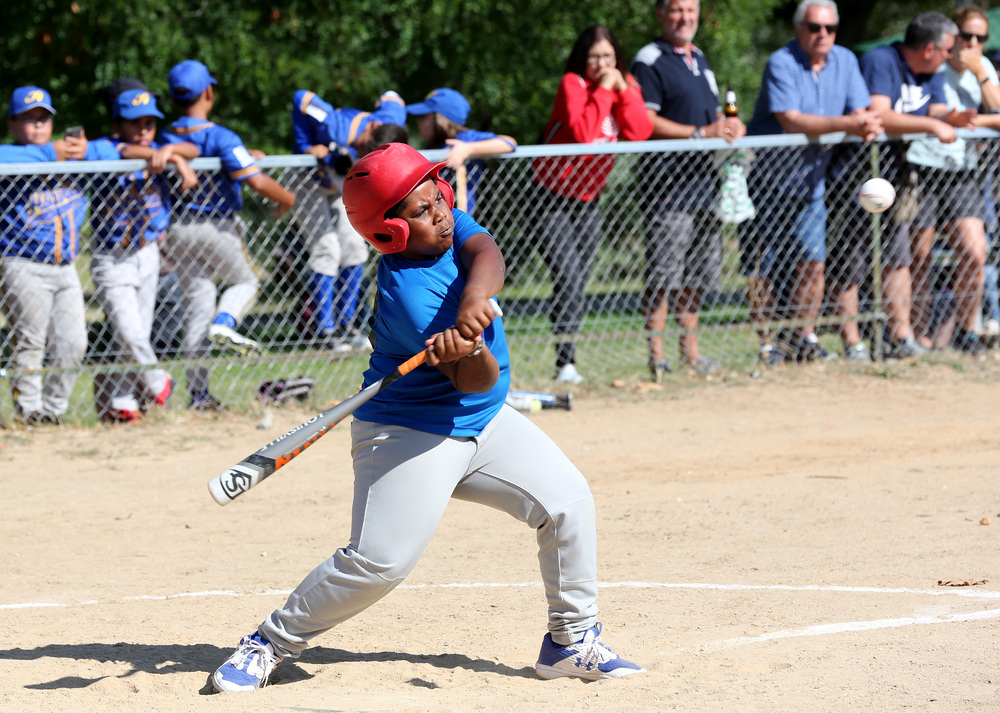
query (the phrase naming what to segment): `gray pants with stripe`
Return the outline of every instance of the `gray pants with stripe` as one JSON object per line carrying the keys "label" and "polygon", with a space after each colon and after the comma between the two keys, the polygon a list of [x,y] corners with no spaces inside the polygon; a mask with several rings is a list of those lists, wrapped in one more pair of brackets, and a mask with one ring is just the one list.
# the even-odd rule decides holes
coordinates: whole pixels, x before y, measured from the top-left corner
{"label": "gray pants with stripe", "polygon": [[507,405],[476,438],[448,438],[400,427],[355,420],[352,425],[355,480],[351,542],[313,570],[291,594],[283,608],[272,613],[257,629],[282,657],[296,658],[312,638],[366,609],[399,585],[415,566],[452,498],[479,503],[509,514],[535,531],[541,574],[549,610],[549,630],[557,643],[566,644],[579,640],[597,619],[596,517],[592,495],[584,477],[552,441],[527,418]]}
{"label": "gray pants with stripe", "polygon": [[[184,301],[185,325],[182,347],[186,359],[203,359],[209,356],[211,347],[207,331],[217,313],[227,313],[239,321],[255,300],[260,286],[244,242],[245,226],[239,217],[223,219],[203,219],[184,217],[173,224],[163,245],[164,255],[175,266]],[[209,376],[207,367],[194,367],[187,370],[188,390],[195,394],[209,390]],[[220,277],[225,286],[217,301],[216,276]]]}
{"label": "gray pants with stripe", "polygon": [[49,365],[56,370],[43,376],[39,374],[20,374],[11,379],[16,410],[22,415],[40,412],[61,416],[67,411],[70,395],[87,348],[87,336],[82,286],[74,264],[58,265],[5,256],[0,263],[0,282],[3,286],[3,307],[10,324],[13,345],[12,368],[17,371],[42,369],[47,353]]}

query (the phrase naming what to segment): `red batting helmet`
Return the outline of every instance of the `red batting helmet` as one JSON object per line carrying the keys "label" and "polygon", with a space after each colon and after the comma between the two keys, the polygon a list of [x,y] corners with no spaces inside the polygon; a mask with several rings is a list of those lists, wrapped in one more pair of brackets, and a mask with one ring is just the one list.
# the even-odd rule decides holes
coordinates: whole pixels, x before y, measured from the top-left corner
{"label": "red batting helmet", "polygon": [[381,254],[395,253],[405,250],[410,228],[404,219],[398,218],[385,219],[386,212],[398,203],[427,178],[435,179],[451,209],[454,205],[454,194],[450,185],[438,176],[446,162],[432,163],[407,144],[389,143],[375,149],[356,162],[346,177],[343,187],[343,200],[349,220],[357,232]]}

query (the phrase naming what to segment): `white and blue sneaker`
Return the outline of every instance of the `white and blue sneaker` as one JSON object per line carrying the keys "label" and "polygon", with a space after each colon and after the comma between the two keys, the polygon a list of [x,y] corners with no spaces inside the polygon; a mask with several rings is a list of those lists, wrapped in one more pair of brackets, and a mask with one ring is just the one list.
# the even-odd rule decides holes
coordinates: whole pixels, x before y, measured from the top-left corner
{"label": "white and blue sneaker", "polygon": [[242,638],[236,650],[225,663],[216,670],[212,677],[213,687],[220,692],[236,692],[256,690],[266,685],[268,678],[280,659],[275,653],[272,644],[255,632]]}
{"label": "white and blue sneaker", "polygon": [[211,342],[221,349],[227,350],[243,356],[262,353],[261,345],[256,341],[240,334],[235,329],[223,324],[212,324],[209,328],[208,335]]}
{"label": "white and blue sneaker", "polygon": [[582,641],[565,646],[555,645],[550,634],[546,634],[543,640],[538,660],[535,665],[536,674],[545,679],[553,679],[561,677],[574,677],[586,680],[596,680],[621,677],[635,673],[645,672],[643,668],[622,658],[601,641],[601,623],[597,623],[594,627],[588,629]]}

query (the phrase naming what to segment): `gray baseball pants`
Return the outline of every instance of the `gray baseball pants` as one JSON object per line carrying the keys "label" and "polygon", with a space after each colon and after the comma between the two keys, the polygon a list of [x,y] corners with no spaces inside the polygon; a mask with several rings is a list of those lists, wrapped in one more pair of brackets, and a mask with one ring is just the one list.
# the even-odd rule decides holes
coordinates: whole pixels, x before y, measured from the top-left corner
{"label": "gray baseball pants", "polygon": [[[205,359],[211,351],[208,329],[217,313],[231,314],[238,322],[255,300],[260,286],[244,242],[245,226],[239,217],[207,219],[184,217],[174,223],[163,246],[165,256],[174,264],[184,300],[185,326],[182,347],[186,359]],[[187,385],[192,394],[207,391],[209,386],[209,375],[207,367],[194,367],[187,370]],[[220,277],[225,287],[217,302],[216,274]]]}
{"label": "gray baseball pants", "polygon": [[13,346],[12,365],[15,371],[42,369],[48,351],[50,366],[56,369],[43,377],[39,374],[22,374],[12,377],[13,396],[18,413],[25,415],[40,411],[61,416],[67,411],[70,395],[87,348],[87,336],[82,287],[74,264],[58,265],[13,257],[4,257],[0,266],[0,283],[3,287],[3,306],[10,324]]}
{"label": "gray baseball pants", "polygon": [[[159,271],[159,244],[154,242],[126,254],[95,252],[92,257],[91,271],[101,303],[115,339],[118,361],[127,362],[156,367],[158,360],[151,343],[151,336]],[[115,372],[102,379],[104,386],[97,389],[96,403],[98,414],[103,416],[110,409],[138,411],[140,397],[156,397],[166,386],[168,375],[162,368],[152,368],[137,372]]]}
{"label": "gray baseball pants", "polygon": [[339,191],[326,189],[316,186],[306,186],[296,191],[296,204],[292,209],[307,239],[308,268],[318,274],[337,277],[342,267],[364,264],[370,252],[367,243],[351,226]]}
{"label": "gray baseball pants", "polygon": [[413,569],[435,530],[451,498],[475,502],[506,512],[535,530],[541,574],[549,609],[548,627],[554,641],[565,645],[581,639],[597,617],[596,517],[592,495],[584,477],[554,443],[526,417],[506,405],[479,436],[472,438],[447,437],[354,419],[352,429],[355,482],[350,543],[313,570],[290,595],[284,607],[272,613],[257,629],[273,646],[278,656],[296,658],[313,638],[364,610],[394,589]]}

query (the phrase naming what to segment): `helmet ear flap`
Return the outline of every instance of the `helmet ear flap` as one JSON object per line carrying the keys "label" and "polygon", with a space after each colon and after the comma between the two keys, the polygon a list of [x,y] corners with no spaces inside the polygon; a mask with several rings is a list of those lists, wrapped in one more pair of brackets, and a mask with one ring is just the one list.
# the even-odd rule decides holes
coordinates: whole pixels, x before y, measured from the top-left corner
{"label": "helmet ear flap", "polygon": [[443,195],[448,205],[449,209],[454,209],[455,203],[455,197],[453,188],[448,182],[440,178],[437,178],[437,184]]}
{"label": "helmet ear flap", "polygon": [[376,233],[373,238],[383,244],[385,248],[379,252],[398,252],[405,249],[409,234],[409,227],[405,220],[398,218],[391,218],[383,221],[383,226],[389,233]]}

